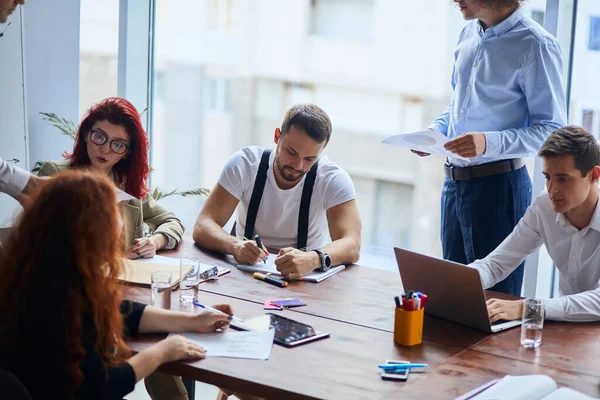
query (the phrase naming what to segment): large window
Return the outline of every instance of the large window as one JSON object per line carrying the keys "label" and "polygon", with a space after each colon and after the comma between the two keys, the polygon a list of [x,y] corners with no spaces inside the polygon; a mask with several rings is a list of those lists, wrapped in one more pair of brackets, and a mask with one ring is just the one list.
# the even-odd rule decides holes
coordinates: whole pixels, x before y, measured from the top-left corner
{"label": "large window", "polygon": [[600,80],[598,74],[600,70],[600,30],[600,0],[581,0],[578,2],[577,19],[573,48],[573,65],[571,85],[571,93],[569,109],[570,123],[582,126],[600,139],[600,124],[598,119],[600,115]]}
{"label": "large window", "polygon": [[[272,147],[274,129],[280,126],[285,110],[295,103],[312,102],[323,108],[331,117],[334,128],[332,139],[325,151],[329,157],[350,173],[356,185],[358,202],[363,222],[363,248],[391,256],[394,245],[417,249],[429,254],[440,255],[439,221],[443,158],[439,157],[419,158],[405,150],[380,144],[386,136],[423,129],[445,108],[451,94],[450,77],[456,39],[464,21],[453,3],[434,0],[411,2],[360,0],[267,1],[205,0],[156,1],[152,164],[154,185],[167,190],[214,186],[224,164],[235,151],[249,145]],[[163,202],[174,209],[190,231],[204,198],[171,196]],[[414,16],[427,14],[427,25]],[[418,62],[431,59],[433,54],[437,62]]]}
{"label": "large window", "polygon": [[589,50],[596,51],[600,51],[600,16],[590,16],[589,45],[588,43]]}
{"label": "large window", "polygon": [[100,2],[95,0],[81,0],[80,5],[80,78],[79,113],[82,117],[91,105],[107,97],[117,95],[117,81],[118,71],[117,66],[119,23],[119,0],[104,0]]}

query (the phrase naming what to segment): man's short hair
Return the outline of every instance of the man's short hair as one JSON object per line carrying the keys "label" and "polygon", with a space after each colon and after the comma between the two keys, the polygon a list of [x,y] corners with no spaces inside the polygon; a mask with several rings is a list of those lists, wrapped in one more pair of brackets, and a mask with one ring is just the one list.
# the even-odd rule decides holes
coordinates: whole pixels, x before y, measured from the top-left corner
{"label": "man's short hair", "polygon": [[575,160],[575,166],[581,173],[582,177],[586,176],[594,166],[600,165],[600,149],[596,140],[593,135],[589,133],[582,128],[577,126],[567,126],[554,131],[546,140],[538,152],[538,156],[544,158],[556,156],[567,155],[573,156]]}
{"label": "man's short hair", "polygon": [[490,8],[494,10],[502,10],[505,8],[517,8],[523,0],[481,0],[481,2],[482,6],[486,8]]}
{"label": "man's short hair", "polygon": [[332,124],[327,114],[319,107],[313,104],[299,104],[291,107],[286,113],[281,126],[281,130],[282,134],[286,134],[291,127],[306,132],[307,135],[319,143],[325,142],[325,146],[330,139],[332,130]]}

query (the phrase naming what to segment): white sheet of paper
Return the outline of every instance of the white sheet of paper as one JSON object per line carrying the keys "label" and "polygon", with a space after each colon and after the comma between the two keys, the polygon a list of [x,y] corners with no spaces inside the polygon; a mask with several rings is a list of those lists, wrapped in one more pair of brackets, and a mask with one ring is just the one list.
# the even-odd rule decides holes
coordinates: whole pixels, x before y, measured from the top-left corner
{"label": "white sheet of paper", "polygon": [[135,197],[127,193],[122,190],[117,188],[117,202],[126,201],[130,200],[135,199]]}
{"label": "white sheet of paper", "polygon": [[181,335],[199,344],[206,350],[206,357],[221,357],[251,359],[266,360],[269,358],[273,344],[275,329],[271,329],[261,332],[255,331],[233,331],[209,333],[182,333]]}
{"label": "white sheet of paper", "polygon": [[[275,260],[278,256],[274,254],[270,254],[266,260],[266,263],[260,262],[252,266],[252,265],[237,264],[238,268],[244,271],[253,272],[271,273],[275,275],[281,276],[281,273],[277,269],[275,264]],[[341,265],[334,267],[330,268],[328,271],[324,272],[315,271],[303,276],[302,278],[307,281],[314,282],[319,282],[337,273],[345,268],[345,265]]]}
{"label": "white sheet of paper", "polygon": [[180,260],[179,258],[167,257],[159,255],[156,255],[151,258],[140,258],[136,259],[136,261],[143,262],[164,264],[178,266],[180,265]]}
{"label": "white sheet of paper", "polygon": [[381,143],[384,143],[419,151],[428,153],[460,158],[459,156],[445,149],[444,144],[448,142],[448,138],[438,131],[432,130],[427,130],[418,132],[396,135],[387,138]]}

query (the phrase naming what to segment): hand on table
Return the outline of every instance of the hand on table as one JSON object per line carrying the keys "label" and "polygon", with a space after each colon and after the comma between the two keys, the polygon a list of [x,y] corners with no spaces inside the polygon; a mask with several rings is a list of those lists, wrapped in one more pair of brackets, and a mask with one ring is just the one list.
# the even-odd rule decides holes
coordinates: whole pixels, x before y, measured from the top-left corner
{"label": "hand on table", "polygon": [[495,322],[499,320],[507,320],[507,321],[519,319],[522,317],[523,304],[523,300],[511,300],[491,299],[486,302],[489,317],[491,323]]}
{"label": "hand on table", "polygon": [[179,360],[198,359],[202,359],[206,357],[206,351],[198,344],[180,335],[173,335],[175,336],[170,336],[159,342],[153,346],[158,353],[162,363],[170,362]]}
{"label": "hand on table", "polygon": [[284,279],[290,280],[299,278],[311,272],[316,268],[320,266],[320,259],[318,254],[313,251],[306,252],[293,248],[282,248],[279,252],[274,262],[278,271],[279,271]]}
{"label": "hand on table", "polygon": [[148,238],[139,238],[134,240],[134,244],[127,249],[126,254],[126,258],[133,259],[141,257],[146,258],[151,258],[156,255],[156,251],[161,249],[165,247],[167,242],[166,238],[162,234],[158,234]]}

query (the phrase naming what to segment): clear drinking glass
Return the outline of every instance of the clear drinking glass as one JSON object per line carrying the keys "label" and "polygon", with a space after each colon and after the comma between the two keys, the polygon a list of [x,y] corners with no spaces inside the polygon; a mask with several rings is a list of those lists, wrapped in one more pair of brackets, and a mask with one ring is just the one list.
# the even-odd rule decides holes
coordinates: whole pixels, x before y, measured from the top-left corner
{"label": "clear drinking glass", "polygon": [[195,257],[188,258],[184,258],[180,259],[180,302],[191,302],[196,301],[198,292],[200,265],[199,259]]}
{"label": "clear drinking glass", "polygon": [[523,309],[522,320],[523,322],[521,332],[521,345],[527,348],[537,348],[542,342],[542,334],[544,319],[544,307],[542,301],[531,298],[528,298],[523,301]]}
{"label": "clear drinking glass", "polygon": [[151,274],[151,304],[154,306],[165,309],[171,309],[171,298],[172,276],[171,272],[158,271]]}

